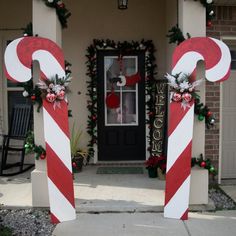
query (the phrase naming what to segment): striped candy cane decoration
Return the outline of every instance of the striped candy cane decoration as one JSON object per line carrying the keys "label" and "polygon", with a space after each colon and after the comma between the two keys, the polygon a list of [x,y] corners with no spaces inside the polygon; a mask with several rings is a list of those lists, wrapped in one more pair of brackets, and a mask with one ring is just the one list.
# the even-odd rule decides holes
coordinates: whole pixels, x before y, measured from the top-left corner
{"label": "striped candy cane decoration", "polygon": [[[64,221],[72,220],[76,218],[75,209],[73,184],[71,160],[70,147],[68,116],[67,104],[64,100],[60,102],[60,106],[55,109],[53,108],[53,104],[43,100],[44,133],[45,137],[47,157],[47,169],[48,179],[49,199],[52,223],[56,223]],[[65,77],[64,62],[64,56],[60,47],[54,42],[48,39],[37,37],[25,37],[14,40],[7,46],[4,57],[5,61],[5,73],[8,79],[20,82],[25,82],[31,79],[32,75],[31,72],[32,61],[36,60],[40,63],[41,76],[46,79],[55,76],[56,74],[60,77]]]}
{"label": "striped candy cane decoration", "polygon": [[[165,217],[186,220],[188,219],[188,207],[189,203],[190,181],[192,145],[194,114],[194,102],[192,101],[189,108],[183,109],[180,103],[172,102],[171,101],[169,110],[170,120],[168,130],[168,149],[165,198],[164,215]],[[173,64],[172,74],[175,75],[181,72],[195,76],[197,62],[204,59],[206,72],[206,80],[213,82],[220,82],[228,79],[230,74],[230,68],[231,58],[229,49],[223,42],[216,39],[204,37],[197,37],[186,40],[175,49],[172,60]]]}

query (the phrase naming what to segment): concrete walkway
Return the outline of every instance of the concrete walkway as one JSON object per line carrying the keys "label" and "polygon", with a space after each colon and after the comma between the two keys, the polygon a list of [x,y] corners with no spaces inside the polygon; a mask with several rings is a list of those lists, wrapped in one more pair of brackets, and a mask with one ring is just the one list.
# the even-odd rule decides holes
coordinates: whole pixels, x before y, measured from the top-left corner
{"label": "concrete walkway", "polygon": [[171,235],[176,236],[224,236],[236,236],[236,211],[219,211],[221,212],[209,213],[189,213],[189,220],[185,221],[169,219],[165,219],[162,213],[135,213],[131,214],[127,213],[107,214],[77,214],[77,220],[58,224],[53,233],[54,236],[74,236],[78,235],[83,236],[142,236],[146,235],[149,236],[167,236]]}
{"label": "concrete walkway", "polygon": [[[75,175],[74,187],[76,203],[77,216],[77,220],[58,224],[54,231],[53,235],[58,235],[107,236],[118,236],[122,235],[133,236],[146,235],[150,236],[155,235],[194,235],[192,236],[204,235],[225,236],[236,235],[236,211],[223,211],[211,213],[189,213],[189,220],[184,222],[179,220],[167,219],[163,217],[164,192],[165,182],[157,179],[152,179],[148,178],[146,169],[144,174],[120,175],[100,175],[96,174],[97,166],[86,166],[81,173]],[[0,177],[0,204],[7,207],[15,207],[19,208],[32,207],[32,198],[30,176],[30,172],[25,173],[14,177]],[[235,199],[236,189],[235,185],[221,187],[230,196]]]}

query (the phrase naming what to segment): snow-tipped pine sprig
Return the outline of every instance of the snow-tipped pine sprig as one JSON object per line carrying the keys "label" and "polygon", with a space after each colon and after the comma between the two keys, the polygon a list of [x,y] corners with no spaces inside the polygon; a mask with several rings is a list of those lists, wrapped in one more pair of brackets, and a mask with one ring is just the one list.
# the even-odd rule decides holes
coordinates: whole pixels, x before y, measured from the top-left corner
{"label": "snow-tipped pine sprig", "polygon": [[57,74],[55,76],[50,78],[47,80],[39,80],[41,81],[37,83],[38,88],[41,89],[42,94],[43,94],[48,102],[56,104],[57,104],[57,106],[61,105],[58,103],[63,100],[66,100],[66,91],[68,90],[67,88],[72,79],[70,75],[71,74],[66,74],[66,76],[61,78],[59,78]]}
{"label": "snow-tipped pine sprig", "polygon": [[166,77],[171,88],[171,97],[172,101],[177,102],[181,102],[181,108],[182,106],[185,110],[187,107],[191,107],[189,103],[193,100],[191,99],[196,98],[199,96],[196,93],[196,92],[195,88],[200,85],[203,80],[203,79],[195,81],[192,83],[190,82],[189,75],[186,74],[181,72],[181,73],[175,75],[171,75],[167,73],[165,76]]}

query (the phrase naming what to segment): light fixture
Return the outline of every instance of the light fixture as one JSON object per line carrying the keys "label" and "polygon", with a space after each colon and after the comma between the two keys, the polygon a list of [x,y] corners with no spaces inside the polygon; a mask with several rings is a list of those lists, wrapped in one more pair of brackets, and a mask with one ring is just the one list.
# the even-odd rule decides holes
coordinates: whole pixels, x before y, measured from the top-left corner
{"label": "light fixture", "polygon": [[118,0],[118,9],[123,10],[127,9],[128,7],[128,0]]}

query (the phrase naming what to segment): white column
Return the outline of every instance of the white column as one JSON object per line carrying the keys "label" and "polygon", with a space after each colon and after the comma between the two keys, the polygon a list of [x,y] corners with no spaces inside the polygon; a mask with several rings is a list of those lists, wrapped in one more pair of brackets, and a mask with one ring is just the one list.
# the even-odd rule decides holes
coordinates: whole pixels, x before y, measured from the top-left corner
{"label": "white column", "polygon": [[206,34],[206,20],[205,9],[202,4],[198,1],[186,0],[179,0],[178,11],[178,22],[179,26],[183,32],[183,33],[186,37],[186,33],[191,33],[189,34],[193,37],[204,37]]}
{"label": "white column", "polygon": [[[38,33],[38,36],[48,38],[55,42],[59,45],[61,45],[62,33],[61,26],[57,17],[55,9],[46,6],[43,1],[33,0],[33,31],[34,35]],[[32,203],[34,207],[45,207],[49,206],[48,190],[47,181],[47,177],[46,160],[35,160],[35,170],[31,173],[32,191]],[[38,145],[42,145],[44,148],[45,146],[43,127],[43,119],[42,108],[39,114],[37,111],[37,105],[34,108],[34,125],[35,143]],[[37,83],[39,76],[39,66],[34,62],[34,73],[33,75],[34,79],[34,83]]]}
{"label": "white column", "polygon": [[[205,9],[199,1],[185,0],[179,0],[178,11],[178,23],[185,37],[188,32],[192,37],[206,37],[206,18]],[[190,193],[190,204],[208,204],[208,171],[204,169],[193,168],[191,172]],[[193,135],[192,156],[197,157],[201,154],[205,155],[205,121],[199,121],[195,115]],[[199,88],[200,92],[198,92],[201,98],[201,102],[205,103],[205,80]],[[197,68],[197,79],[204,77],[204,67],[202,63],[200,63]]]}
{"label": "white column", "polygon": [[[188,32],[192,37],[206,37],[206,20],[205,9],[202,4],[198,1],[186,0],[178,0],[178,22],[179,26],[183,33],[185,37]],[[199,121],[195,115],[195,120],[194,124],[192,154],[193,156],[198,157],[202,153],[204,156],[205,144],[205,121]],[[199,88],[200,92],[197,93],[201,96],[201,102],[205,103],[205,80]],[[197,79],[198,79],[204,76],[204,70],[203,65],[199,65],[197,69]]]}

